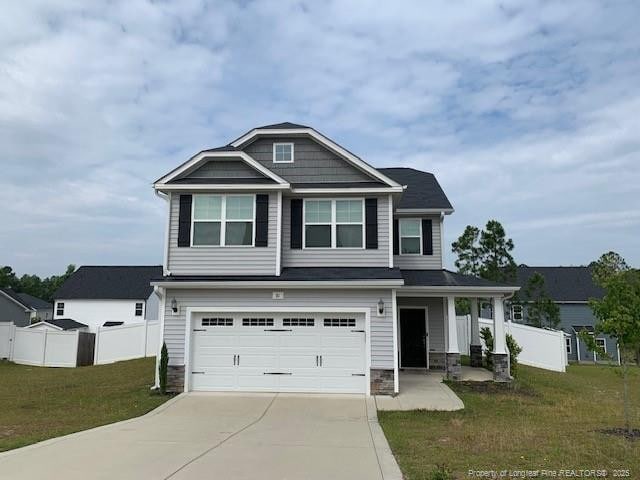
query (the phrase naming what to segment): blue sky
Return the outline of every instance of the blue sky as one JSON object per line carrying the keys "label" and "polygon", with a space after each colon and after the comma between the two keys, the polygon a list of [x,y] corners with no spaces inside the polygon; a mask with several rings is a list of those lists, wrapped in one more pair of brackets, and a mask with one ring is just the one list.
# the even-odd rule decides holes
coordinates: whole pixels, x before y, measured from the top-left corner
{"label": "blue sky", "polygon": [[62,271],[67,264],[161,264],[165,203],[153,195],[151,182],[199,150],[224,144],[254,126],[287,121],[311,125],[376,166],[410,166],[435,173],[456,209],[445,225],[445,243],[450,244],[468,224],[483,225],[490,217],[500,220],[516,244],[515,261],[532,265],[584,265],[607,250],[616,250],[637,266],[640,260],[640,37],[637,31],[640,6],[637,2],[555,1],[384,2],[354,1],[174,2],[132,0],[55,2],[30,0],[5,4],[0,19],[0,203],[0,261],[21,273],[51,274]]}

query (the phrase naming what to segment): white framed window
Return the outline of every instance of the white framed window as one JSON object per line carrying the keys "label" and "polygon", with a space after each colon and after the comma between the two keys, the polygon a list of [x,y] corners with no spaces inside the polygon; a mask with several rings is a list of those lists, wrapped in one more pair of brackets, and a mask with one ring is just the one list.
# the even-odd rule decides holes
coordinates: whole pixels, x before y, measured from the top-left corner
{"label": "white framed window", "polygon": [[191,242],[192,246],[253,246],[255,239],[255,195],[236,195],[195,194],[193,198]]}
{"label": "white framed window", "polygon": [[135,316],[142,316],[143,314],[143,303],[141,302],[137,302],[135,305]]}
{"label": "white framed window", "polygon": [[65,315],[64,314],[64,302],[58,302],[56,305],[56,315],[61,316]]}
{"label": "white framed window", "polygon": [[421,219],[399,219],[399,234],[400,246],[399,251],[400,255],[418,255],[422,254],[422,224]]}
{"label": "white framed window", "polygon": [[303,237],[304,248],[349,248],[360,249],[364,248],[365,239],[364,218],[364,198],[356,199],[305,199],[303,216],[304,220]]}
{"label": "white framed window", "polygon": [[512,320],[515,321],[519,321],[523,320],[523,306],[521,305],[512,305],[511,309],[512,311]]}
{"label": "white framed window", "polygon": [[570,337],[565,337],[565,342],[567,355],[572,353],[572,338]]}
{"label": "white framed window", "polygon": [[273,163],[294,163],[294,143],[273,143]]}
{"label": "white framed window", "polygon": [[606,343],[606,339],[604,338],[595,338],[596,346],[602,349],[605,353],[607,352]]}

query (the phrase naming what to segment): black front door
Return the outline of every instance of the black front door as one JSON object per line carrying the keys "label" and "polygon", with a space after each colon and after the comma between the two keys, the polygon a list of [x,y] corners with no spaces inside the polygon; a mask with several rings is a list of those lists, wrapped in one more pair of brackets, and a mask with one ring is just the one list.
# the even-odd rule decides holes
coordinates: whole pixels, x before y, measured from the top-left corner
{"label": "black front door", "polygon": [[400,324],[401,346],[401,367],[406,368],[410,367],[421,368],[427,368],[427,363],[426,359],[427,337],[425,315],[424,309],[400,309]]}

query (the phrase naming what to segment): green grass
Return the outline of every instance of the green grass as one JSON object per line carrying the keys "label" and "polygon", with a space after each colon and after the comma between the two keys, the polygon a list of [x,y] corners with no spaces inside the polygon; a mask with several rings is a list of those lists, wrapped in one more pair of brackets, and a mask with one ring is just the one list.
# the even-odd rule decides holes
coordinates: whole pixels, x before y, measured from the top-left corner
{"label": "green grass", "polygon": [[166,401],[168,397],[152,393],[149,389],[154,379],[155,358],[146,358],[107,365],[73,368],[53,368],[33,367],[0,361],[0,452],[51,438],[142,415]]}
{"label": "green grass", "polygon": [[[450,384],[466,405],[461,412],[379,412],[379,420],[406,479],[410,480],[429,479],[435,467],[444,465],[453,472],[454,478],[467,478],[468,469],[496,470],[533,469],[608,469],[610,478],[612,469],[622,468],[631,470],[631,478],[640,478],[640,440],[631,440],[599,433],[600,429],[623,426],[622,400],[622,382],[615,369],[607,366],[569,366],[565,375],[520,365],[520,379],[516,390],[496,384],[487,384],[483,387],[470,384]],[[640,428],[640,370],[634,368],[631,375],[630,390],[633,407],[633,427]]]}

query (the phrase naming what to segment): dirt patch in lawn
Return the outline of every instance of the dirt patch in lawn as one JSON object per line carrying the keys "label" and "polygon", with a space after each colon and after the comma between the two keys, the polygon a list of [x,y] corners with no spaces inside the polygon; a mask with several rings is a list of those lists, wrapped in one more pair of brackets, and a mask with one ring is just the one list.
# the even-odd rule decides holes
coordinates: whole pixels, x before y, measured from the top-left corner
{"label": "dirt patch in lawn", "polygon": [[622,427],[614,428],[596,430],[603,434],[616,436],[623,437],[630,440],[640,440],[640,429],[631,429],[630,431]]}

